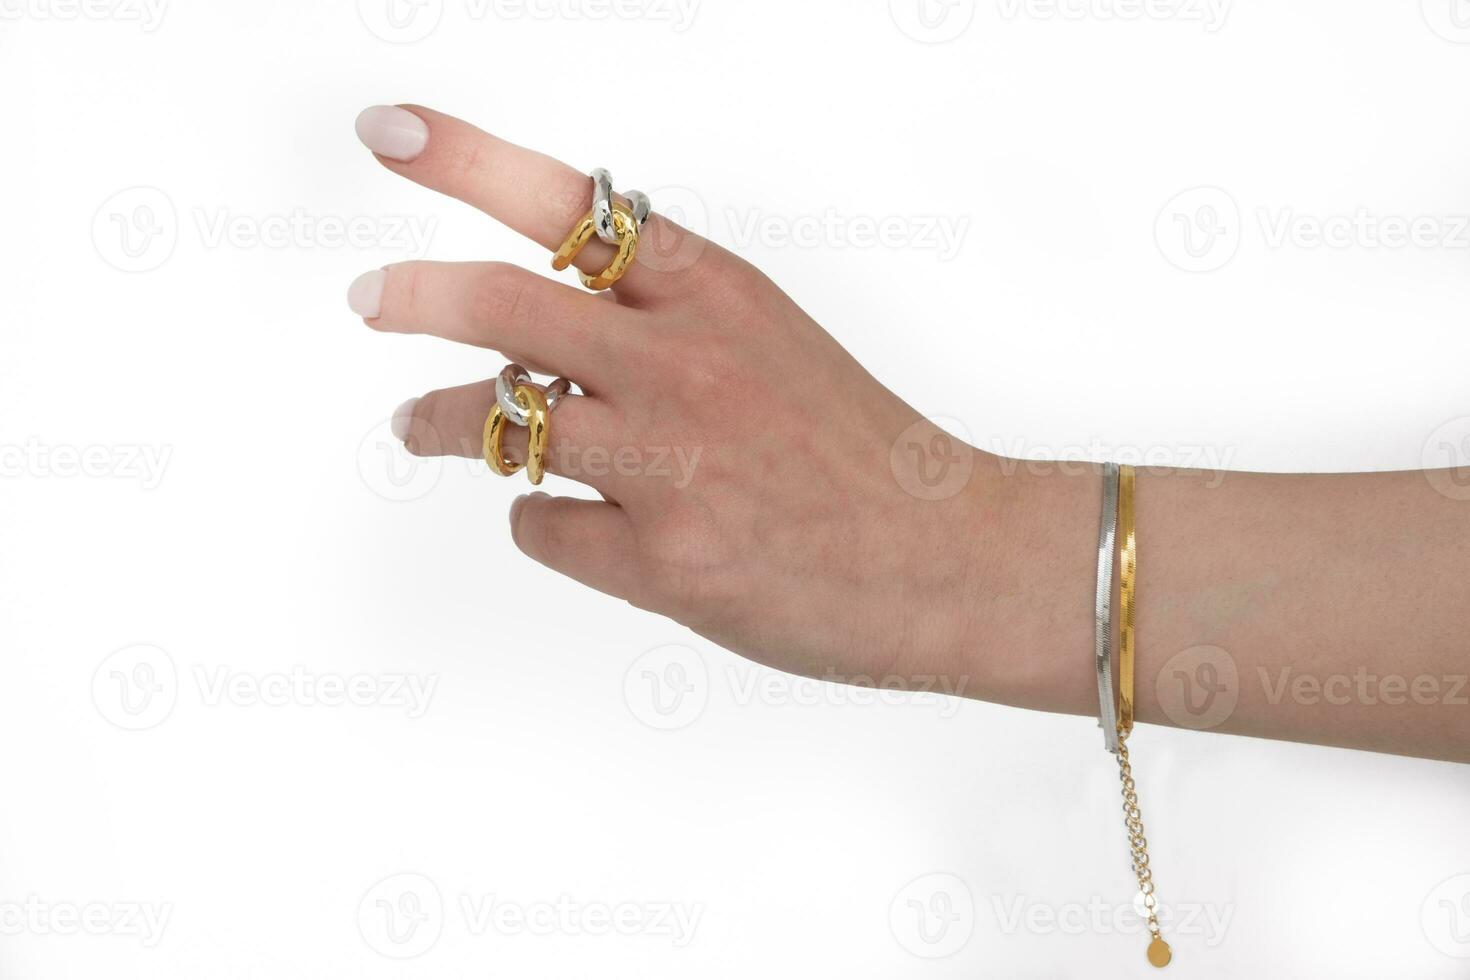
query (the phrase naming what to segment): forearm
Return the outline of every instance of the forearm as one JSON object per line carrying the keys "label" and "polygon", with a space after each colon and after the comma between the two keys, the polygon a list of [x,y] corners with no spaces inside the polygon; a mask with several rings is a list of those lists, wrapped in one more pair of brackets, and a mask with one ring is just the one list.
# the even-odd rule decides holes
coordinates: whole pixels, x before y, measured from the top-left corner
{"label": "forearm", "polygon": [[[1470,505],[1440,493],[1421,472],[1326,475],[1288,475],[1145,469],[1138,474],[1137,717],[1147,722],[1470,762],[1470,575]],[[1096,549],[1101,477],[1093,467],[1018,463],[991,458],[980,491],[998,496],[1003,523],[979,574],[967,645],[980,663],[975,694],[1022,706],[1095,715],[1098,701],[1091,660]]]}

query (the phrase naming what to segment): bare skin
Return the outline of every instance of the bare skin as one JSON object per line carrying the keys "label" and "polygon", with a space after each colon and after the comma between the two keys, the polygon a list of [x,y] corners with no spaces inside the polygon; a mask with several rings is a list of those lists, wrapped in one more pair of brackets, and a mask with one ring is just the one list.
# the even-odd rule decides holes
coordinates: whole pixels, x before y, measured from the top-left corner
{"label": "bare skin", "polygon": [[[1095,715],[1097,698],[1092,665],[1092,598],[1101,479],[1094,466],[1029,466],[981,453],[940,432],[877,381],[751,264],[655,215],[644,230],[638,262],[608,294],[599,294],[506,264],[410,262],[389,267],[367,325],[495,349],[541,373],[570,376],[583,390],[553,414],[549,469],[598,490],[601,502],[533,494],[516,499],[509,514],[514,541],[528,556],[580,582],[686,625],[728,649],[778,669],[842,681],[939,687],[977,698],[1043,710]],[[1470,577],[1470,503],[1442,493],[1423,472],[1308,476],[1147,470],[1139,474],[1138,720],[1470,763]],[[409,180],[461,199],[552,250],[587,210],[591,191],[585,173],[422,107],[405,107],[428,127],[423,147],[378,161]],[[427,393],[404,412],[405,444],[413,454],[478,456],[494,383],[490,381]],[[596,273],[612,251],[594,240],[576,264]],[[514,429],[509,454],[524,459],[524,430]]]}

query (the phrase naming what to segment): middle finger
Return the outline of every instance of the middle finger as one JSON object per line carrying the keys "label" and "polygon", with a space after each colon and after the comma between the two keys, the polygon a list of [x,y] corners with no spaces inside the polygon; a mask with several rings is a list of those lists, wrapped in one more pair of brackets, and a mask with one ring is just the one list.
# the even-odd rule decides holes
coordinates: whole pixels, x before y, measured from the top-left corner
{"label": "middle finger", "polygon": [[425,333],[458,342],[517,354],[602,391],[602,381],[624,363],[626,351],[642,334],[636,313],[508,263],[409,261],[364,274],[349,287],[349,304],[373,329],[405,333]]}

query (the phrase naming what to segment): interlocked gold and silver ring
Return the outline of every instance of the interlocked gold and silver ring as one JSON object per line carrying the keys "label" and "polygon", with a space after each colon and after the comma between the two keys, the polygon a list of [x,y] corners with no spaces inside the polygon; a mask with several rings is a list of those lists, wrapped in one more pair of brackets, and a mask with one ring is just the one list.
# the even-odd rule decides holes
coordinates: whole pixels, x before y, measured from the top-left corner
{"label": "interlocked gold and silver ring", "polygon": [[566,269],[594,235],[618,250],[612,261],[599,274],[593,275],[578,271],[581,281],[588,289],[599,290],[608,288],[624,275],[636,256],[640,230],[651,212],[651,202],[647,194],[637,190],[626,192],[627,205],[613,200],[612,176],[605,168],[595,168],[589,175],[592,181],[592,205],[588,212],[569,233],[552,257],[552,268],[558,271]]}
{"label": "interlocked gold and silver ring", "polygon": [[[532,382],[530,374],[519,364],[509,362],[496,378],[496,399],[486,419],[483,432],[482,452],[486,463],[499,475],[512,476],[524,466],[531,484],[539,485],[544,477],[551,411],[570,390],[570,382],[565,378],[558,378],[543,390]],[[523,464],[506,459],[503,448],[503,440],[506,428],[510,423],[528,428],[527,462]]]}

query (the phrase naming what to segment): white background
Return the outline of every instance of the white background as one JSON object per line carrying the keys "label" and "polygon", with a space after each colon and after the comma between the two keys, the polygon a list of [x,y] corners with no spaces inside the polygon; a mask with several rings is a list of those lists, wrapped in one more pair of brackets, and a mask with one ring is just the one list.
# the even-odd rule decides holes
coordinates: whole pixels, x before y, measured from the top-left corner
{"label": "white background", "polygon": [[[618,9],[427,0],[392,28],[384,0],[244,3],[0,0],[0,270],[0,623],[5,667],[0,688],[0,974],[17,978],[1129,977],[1151,973],[1126,906],[1132,895],[1113,767],[1090,721],[930,697],[855,705],[850,689],[794,683],[525,561],[509,542],[504,511],[523,486],[463,460],[413,466],[389,445],[386,417],[404,397],[494,374],[496,354],[368,331],[345,309],[344,288],[357,273],[402,258],[503,258],[544,270],[546,255],[478,214],[388,174],[353,138],[353,116],[370,103],[420,101],[586,168],[599,165],[764,268],[898,393],[991,451],[1293,471],[1449,465],[1469,411],[1470,231],[1470,7],[1448,1],[1250,3],[968,0],[816,3],[704,0],[686,22],[671,3],[621,0]],[[1464,977],[1470,956],[1470,774],[1463,766],[1148,728],[1137,736],[1138,775],[1162,900],[1182,915],[1170,929],[1174,976]],[[626,916],[627,935],[556,921],[517,932],[503,915],[557,904]],[[365,705],[270,686],[291,674],[366,686]],[[1364,226],[1427,217],[1418,242],[1389,247]],[[421,712],[391,687],[407,675],[435,686]],[[1312,243],[1313,223],[1348,230],[1333,246]],[[697,918],[691,937],[662,918],[668,908]],[[487,924],[472,914],[488,900],[510,911]],[[925,229],[962,228],[952,251]]]}

